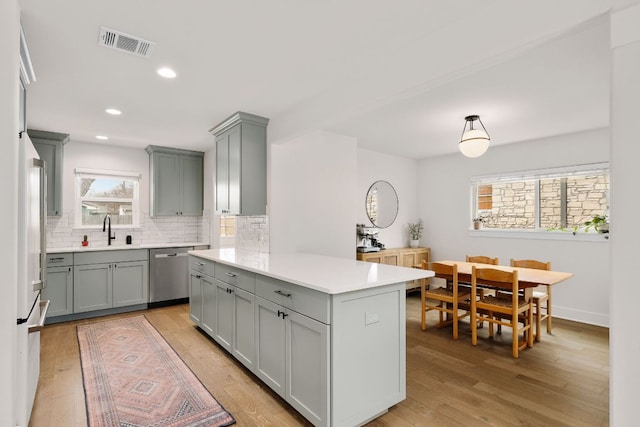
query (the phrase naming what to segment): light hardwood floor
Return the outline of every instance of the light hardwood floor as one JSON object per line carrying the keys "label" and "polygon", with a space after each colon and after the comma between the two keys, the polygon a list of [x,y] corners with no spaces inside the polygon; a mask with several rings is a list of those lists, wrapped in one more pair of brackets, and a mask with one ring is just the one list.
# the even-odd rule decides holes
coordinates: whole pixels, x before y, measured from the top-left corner
{"label": "light hardwood floor", "polygon": [[[609,372],[608,329],[554,319],[554,335],[543,333],[542,341],[523,351],[518,360],[511,357],[510,334],[508,330],[491,342],[487,337],[487,328],[481,329],[478,347],[472,347],[468,322],[463,322],[460,328],[460,340],[452,341],[450,328],[434,329],[436,313],[428,313],[428,330],[420,331],[420,297],[414,293],[407,296],[407,399],[394,407],[386,414],[367,425],[378,427],[427,426],[608,426]],[[160,332],[222,405],[236,418],[238,426],[309,426],[299,414],[189,321],[187,304],[108,317],[124,317],[143,313]],[[76,325],[107,319],[100,318],[46,326],[41,336],[42,348],[40,381],[30,425],[34,427],[86,426],[84,395],[76,332]]]}

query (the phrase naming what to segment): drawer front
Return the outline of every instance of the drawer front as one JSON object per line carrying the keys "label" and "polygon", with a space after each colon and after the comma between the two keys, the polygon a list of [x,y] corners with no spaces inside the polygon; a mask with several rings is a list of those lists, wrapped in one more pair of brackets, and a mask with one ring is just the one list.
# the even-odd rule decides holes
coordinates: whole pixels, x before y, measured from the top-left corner
{"label": "drawer front", "polygon": [[257,275],[256,280],[256,295],[326,324],[329,324],[330,300],[330,295],[290,283],[264,276]]}
{"label": "drawer front", "polygon": [[55,254],[47,254],[46,259],[46,267],[67,266],[73,266],[73,253],[57,253]]}
{"label": "drawer front", "polygon": [[215,268],[214,267],[215,263],[212,261],[210,261],[199,257],[191,256],[189,258],[190,270],[199,272],[210,277],[214,277],[214,272]]}
{"label": "drawer front", "polygon": [[148,249],[136,249],[134,250],[113,250],[78,253],[79,252],[74,253],[74,265],[80,265],[104,263],[129,262],[130,261],[148,261]]}
{"label": "drawer front", "polygon": [[255,293],[255,284],[256,276],[254,273],[223,264],[219,263],[216,263],[214,275],[215,278],[223,282],[240,288],[251,293]]}

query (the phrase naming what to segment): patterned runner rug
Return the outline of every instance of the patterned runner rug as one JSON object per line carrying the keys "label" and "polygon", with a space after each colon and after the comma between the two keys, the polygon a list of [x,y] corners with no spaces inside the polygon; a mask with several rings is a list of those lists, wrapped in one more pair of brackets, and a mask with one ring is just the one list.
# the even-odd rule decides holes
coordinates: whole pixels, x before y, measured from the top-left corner
{"label": "patterned runner rug", "polygon": [[228,426],[235,423],[234,418],[219,404],[169,345],[144,316],[132,317],[77,326],[87,410],[88,422],[91,427],[141,427],[145,426],[162,427]]}

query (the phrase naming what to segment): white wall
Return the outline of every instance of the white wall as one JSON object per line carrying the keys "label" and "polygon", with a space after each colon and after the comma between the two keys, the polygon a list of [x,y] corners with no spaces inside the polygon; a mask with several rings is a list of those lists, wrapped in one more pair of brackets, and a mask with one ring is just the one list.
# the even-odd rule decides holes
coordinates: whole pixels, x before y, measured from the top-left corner
{"label": "white wall", "polygon": [[355,206],[357,181],[356,170],[356,140],[352,138],[325,132],[314,132],[285,142],[269,144],[269,212],[271,253],[285,253],[298,252],[350,258],[354,259],[356,212]]}
{"label": "white wall", "polygon": [[[419,213],[426,222],[425,226],[426,244],[431,247],[433,259],[464,259],[465,255],[485,255],[500,258],[501,263],[508,263],[511,258],[529,258],[551,261],[554,270],[572,272],[575,276],[553,288],[553,300],[554,316],[600,325],[609,325],[609,310],[608,291],[610,283],[609,243],[605,240],[589,241],[541,240],[470,236],[470,176],[609,161],[609,137],[608,128],[593,131],[555,137],[522,143],[490,147],[486,154],[479,158],[470,159],[458,154],[422,160],[419,165]],[[613,230],[612,239],[617,237]]]}
{"label": "white wall", "polygon": [[[638,385],[640,381],[640,342],[636,328],[640,290],[637,271],[638,253],[638,214],[640,207],[637,188],[640,181],[640,168],[638,162],[640,155],[640,145],[638,139],[638,112],[640,108],[640,28],[640,4],[611,15],[613,52],[611,112],[611,231],[613,236],[611,244],[611,292],[610,369],[610,421],[612,426],[628,426],[637,424],[638,398]],[[629,2],[619,0],[623,5]]]}
{"label": "white wall", "polygon": [[[356,219],[359,224],[371,225],[366,213],[365,205],[366,197],[369,188],[375,181],[382,180],[387,181],[393,185],[398,196],[399,206],[397,218],[391,226],[385,229],[380,229],[379,240],[388,248],[405,247],[409,246],[408,223],[418,221],[418,160],[394,156],[363,149],[357,149],[357,174]],[[429,240],[428,236],[423,233],[422,244],[426,246]]]}
{"label": "white wall", "polygon": [[19,31],[19,8],[16,0],[0,1],[0,145],[2,152],[0,159],[0,185],[2,189],[4,208],[0,210],[0,271],[2,271],[2,298],[0,298],[0,340],[3,344],[0,351],[0,393],[0,426],[15,425],[15,393],[16,389],[15,362],[17,347],[16,337],[17,299],[17,261],[18,245],[17,241],[18,209],[17,191],[18,187],[18,109]]}
{"label": "white wall", "polygon": [[63,211],[70,211],[75,203],[75,168],[83,168],[138,172],[143,176],[140,182],[140,207],[145,212],[149,213],[149,154],[142,148],[127,148],[106,144],[78,142],[71,140],[64,146],[63,169]]}

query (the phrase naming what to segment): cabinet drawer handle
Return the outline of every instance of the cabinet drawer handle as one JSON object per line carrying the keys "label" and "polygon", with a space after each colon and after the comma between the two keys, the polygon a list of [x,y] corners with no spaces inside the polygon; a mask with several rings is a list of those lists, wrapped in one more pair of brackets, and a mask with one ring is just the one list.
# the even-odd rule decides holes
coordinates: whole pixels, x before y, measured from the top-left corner
{"label": "cabinet drawer handle", "polygon": [[204,266],[204,263],[200,262],[196,262],[195,264],[199,266]]}
{"label": "cabinet drawer handle", "polygon": [[277,315],[278,317],[282,317],[282,319],[286,319],[284,318],[288,316],[288,314],[286,312],[278,310]]}
{"label": "cabinet drawer handle", "polygon": [[285,297],[290,298],[292,294],[290,293],[286,293],[280,290],[277,290],[273,292],[275,292],[275,293]]}
{"label": "cabinet drawer handle", "polygon": [[228,272],[225,272],[225,275],[229,277],[236,277],[236,274]]}

